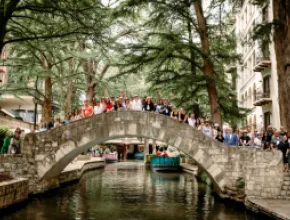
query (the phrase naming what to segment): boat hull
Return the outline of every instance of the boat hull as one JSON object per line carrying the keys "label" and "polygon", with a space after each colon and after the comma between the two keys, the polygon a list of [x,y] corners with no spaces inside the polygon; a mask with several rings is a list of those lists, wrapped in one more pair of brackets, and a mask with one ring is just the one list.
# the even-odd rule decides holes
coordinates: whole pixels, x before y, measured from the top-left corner
{"label": "boat hull", "polygon": [[161,157],[155,156],[150,159],[150,166],[154,171],[167,172],[179,172],[181,171],[180,162],[180,158],[178,157],[165,157],[159,156]]}

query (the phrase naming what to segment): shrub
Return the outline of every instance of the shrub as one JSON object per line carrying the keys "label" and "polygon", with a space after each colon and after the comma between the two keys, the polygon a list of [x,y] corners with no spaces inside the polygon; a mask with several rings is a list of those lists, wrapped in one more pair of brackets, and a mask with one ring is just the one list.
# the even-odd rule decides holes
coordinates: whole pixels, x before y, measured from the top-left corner
{"label": "shrub", "polygon": [[245,187],[245,182],[244,178],[238,178],[238,180],[236,182],[236,187],[240,189],[244,189]]}

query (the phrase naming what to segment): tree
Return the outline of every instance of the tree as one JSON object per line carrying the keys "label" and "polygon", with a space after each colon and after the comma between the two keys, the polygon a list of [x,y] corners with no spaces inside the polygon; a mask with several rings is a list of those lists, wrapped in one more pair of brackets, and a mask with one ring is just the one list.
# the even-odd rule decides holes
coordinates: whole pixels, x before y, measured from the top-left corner
{"label": "tree", "polygon": [[290,130],[290,107],[289,102],[290,96],[289,92],[290,86],[290,43],[289,45],[290,39],[290,0],[277,0],[273,2],[273,13],[275,25],[274,30],[274,34],[273,39],[275,47],[277,67],[278,79],[278,84],[279,102],[280,112],[281,124],[286,127],[287,130]]}
{"label": "tree", "polygon": [[[24,91],[28,94],[36,97],[43,107],[43,116],[44,120],[48,120],[52,115],[52,100],[56,98],[54,92],[58,93],[59,100],[65,113],[68,113],[71,109],[72,96],[76,93],[76,89],[75,82],[79,80],[75,76],[82,74],[82,76],[89,73],[85,73],[81,67],[81,61],[70,48],[78,42],[83,42],[89,38],[98,44],[105,42],[104,31],[107,27],[108,21],[106,14],[107,8],[103,7],[99,1],[88,0],[82,1],[49,1],[45,0],[35,1],[21,1],[3,0],[0,6],[0,52],[6,44],[15,43],[8,47],[9,55],[9,61],[3,61],[3,65],[9,66],[9,78],[15,78],[11,81],[20,82],[20,84],[11,83],[6,86],[6,90],[18,95],[19,91]],[[31,81],[38,77],[45,82],[43,91],[31,85]],[[92,55],[83,58],[92,58]],[[17,73],[17,76],[13,76],[12,73]]]}
{"label": "tree", "polygon": [[[237,106],[236,96],[231,90],[230,83],[227,79],[228,77],[225,71],[225,66],[237,60],[238,56],[234,53],[235,47],[235,41],[231,32],[226,32],[230,25],[221,19],[217,21],[214,17],[214,13],[219,14],[218,7],[214,4],[210,6],[212,9],[211,14],[204,15],[201,5],[202,1],[145,1],[125,1],[120,7],[119,13],[123,16],[138,15],[133,18],[139,18],[137,25],[132,27],[135,33],[129,33],[133,40],[123,46],[119,46],[123,55],[119,64],[121,74],[141,72],[147,75],[147,79],[151,84],[153,89],[162,91],[166,94],[173,93],[175,98],[173,101],[178,105],[185,104],[187,109],[192,111],[193,107],[197,101],[209,103],[202,109],[211,111],[207,116],[211,116],[214,122],[221,123],[221,117],[229,118],[230,109],[232,109],[232,114],[240,118],[241,115]],[[138,10],[143,10],[142,13],[147,15],[143,17],[138,14]],[[194,5],[196,10],[191,10]],[[222,19],[226,16],[222,14]]]}
{"label": "tree", "polygon": [[6,44],[36,40],[44,40],[56,38],[61,38],[69,36],[87,36],[97,39],[100,34],[103,15],[102,6],[99,1],[89,0],[80,0],[82,1],[72,0],[68,1],[64,0],[53,1],[49,0],[43,0],[37,1],[29,0],[25,1],[15,0],[1,0],[0,5],[0,54]]}
{"label": "tree", "polygon": [[[78,84],[75,84],[79,78],[85,74],[81,66],[81,59],[76,57],[75,54],[78,46],[74,43],[59,40],[55,40],[52,42],[48,41],[34,42],[27,42],[19,44],[15,50],[11,50],[10,58],[3,64],[9,68],[9,83],[2,88],[6,92],[11,92],[18,96],[24,94],[32,95],[42,106],[42,117],[46,122],[52,115],[52,108],[53,102],[60,103],[61,108],[67,113],[70,112],[71,108],[72,93],[76,89]],[[35,83],[36,79],[40,84],[36,87]]]}
{"label": "tree", "polygon": [[[105,61],[106,62],[104,65],[104,58],[103,60],[101,59],[105,57],[104,55],[102,56],[101,50],[97,51],[96,50],[95,46],[94,48],[94,43],[90,40],[89,40],[84,43],[84,48],[83,48],[88,55],[94,52],[99,54],[96,56],[92,56],[91,58],[83,60],[83,67],[85,72],[87,73],[85,77],[86,85],[86,89],[85,87],[86,93],[86,99],[91,103],[96,94],[96,87],[99,81],[102,81],[110,66],[109,62]],[[99,65],[103,63],[103,66]]]}
{"label": "tree", "polygon": [[206,78],[209,101],[210,109],[211,107],[211,112],[212,120],[217,123],[222,124],[222,117],[220,105],[218,101],[218,97],[216,85],[214,77],[214,67],[212,62],[210,59],[210,42],[209,42],[207,22],[205,17],[202,5],[202,0],[195,0],[193,4],[194,5],[197,22],[198,31],[202,48],[204,54],[203,59],[203,71]]}

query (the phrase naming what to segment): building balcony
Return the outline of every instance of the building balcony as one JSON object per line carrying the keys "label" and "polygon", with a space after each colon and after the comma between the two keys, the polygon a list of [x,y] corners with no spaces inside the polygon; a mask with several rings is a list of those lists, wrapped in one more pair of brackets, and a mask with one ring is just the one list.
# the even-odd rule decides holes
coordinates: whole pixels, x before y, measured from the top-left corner
{"label": "building balcony", "polygon": [[237,66],[231,65],[233,66],[230,66],[226,67],[225,72],[228,73],[232,73],[237,71]]}
{"label": "building balcony", "polygon": [[253,70],[255,71],[253,72],[260,72],[264,70],[266,68],[270,67],[271,65],[271,61],[269,57],[257,57],[256,60],[255,65]]}
{"label": "building balcony", "polygon": [[255,100],[253,104],[255,106],[262,106],[268,104],[272,102],[272,98],[270,96],[270,92],[266,92],[268,93],[257,93],[255,96]]}

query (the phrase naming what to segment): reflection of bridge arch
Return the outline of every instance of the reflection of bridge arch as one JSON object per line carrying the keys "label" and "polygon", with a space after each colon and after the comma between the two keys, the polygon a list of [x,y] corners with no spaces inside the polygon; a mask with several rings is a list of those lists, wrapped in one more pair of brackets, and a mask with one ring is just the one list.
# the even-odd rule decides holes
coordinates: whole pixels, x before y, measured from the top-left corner
{"label": "reflection of bridge arch", "polygon": [[[240,176],[247,178],[245,173],[247,168],[244,160],[252,160],[247,154],[252,156],[256,153],[255,149],[229,148],[206,136],[186,124],[181,124],[168,117],[159,114],[144,112],[114,112],[92,116],[45,132],[41,132],[34,135],[27,135],[24,141],[22,148],[22,153],[35,155],[35,159],[37,164],[37,170],[39,179],[48,179],[57,177],[66,166],[78,155],[93,146],[104,142],[113,139],[128,137],[139,137],[151,139],[155,139],[177,148],[191,157],[199,166],[203,170],[207,172],[213,181],[217,190],[223,190],[225,185],[233,185]],[[234,161],[231,161],[231,154],[235,155]],[[240,172],[232,172],[237,168]],[[239,161],[241,157],[243,160]]]}

